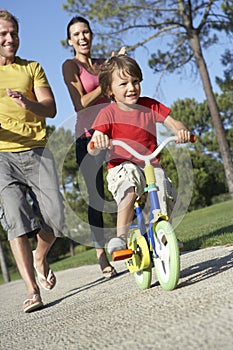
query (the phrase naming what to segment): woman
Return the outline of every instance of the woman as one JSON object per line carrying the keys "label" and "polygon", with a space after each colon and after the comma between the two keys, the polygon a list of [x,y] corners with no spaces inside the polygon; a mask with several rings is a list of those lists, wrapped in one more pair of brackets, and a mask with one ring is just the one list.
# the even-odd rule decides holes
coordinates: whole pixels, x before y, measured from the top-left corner
{"label": "woman", "polygon": [[[67,59],[63,64],[62,69],[64,80],[69,92],[75,110],[78,114],[75,130],[76,134],[76,156],[77,162],[85,180],[89,197],[88,214],[88,219],[97,256],[102,271],[105,278],[110,278],[116,275],[116,271],[109,262],[104,248],[105,242],[103,224],[104,186],[103,175],[103,163],[105,159],[104,152],[94,158],[89,155],[87,151],[87,145],[92,134],[91,126],[99,110],[104,106],[111,102],[103,96],[99,84],[98,75],[100,67],[104,60],[102,59],[95,59],[91,57],[91,50],[93,34],[88,21],[82,17],[78,16],[71,19],[67,27],[67,41],[69,45],[73,47],[75,55],[74,59]],[[123,47],[119,53],[124,53],[125,49]]]}

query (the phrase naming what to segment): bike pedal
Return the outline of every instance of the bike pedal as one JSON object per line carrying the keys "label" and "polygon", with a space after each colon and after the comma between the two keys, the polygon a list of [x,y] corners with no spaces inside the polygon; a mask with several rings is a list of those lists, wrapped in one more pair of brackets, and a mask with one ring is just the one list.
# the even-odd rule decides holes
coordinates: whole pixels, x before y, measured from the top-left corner
{"label": "bike pedal", "polygon": [[113,261],[124,260],[129,258],[132,257],[133,253],[132,249],[127,249],[123,250],[119,250],[112,253],[112,259]]}

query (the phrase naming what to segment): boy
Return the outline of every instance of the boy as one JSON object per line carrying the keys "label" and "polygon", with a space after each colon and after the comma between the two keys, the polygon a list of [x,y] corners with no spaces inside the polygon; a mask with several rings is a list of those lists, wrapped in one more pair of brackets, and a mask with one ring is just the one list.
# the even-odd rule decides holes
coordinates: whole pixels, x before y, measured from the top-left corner
{"label": "boy", "polygon": [[[94,150],[88,145],[88,152],[92,155],[96,155],[102,150],[110,147],[107,180],[108,182],[108,187],[117,203],[117,237],[110,240],[108,247],[109,253],[126,248],[127,236],[129,227],[134,215],[134,205],[135,199],[143,193],[145,185],[145,178],[142,170],[143,164],[127,152],[118,146],[111,147],[110,142],[111,139],[119,139],[127,143],[138,152],[144,154],[150,154],[157,148],[156,129],[156,123],[162,123],[178,137],[177,143],[184,143],[190,141],[190,133],[183,123],[173,118],[169,114],[171,110],[156,100],[146,97],[140,97],[140,83],[142,80],[142,73],[140,68],[135,60],[125,55],[120,55],[112,57],[104,63],[100,70],[99,81],[104,95],[111,98],[114,102],[101,110],[98,115],[92,127],[95,131],[91,140],[95,146]],[[159,163],[159,156],[152,163],[154,167],[158,186],[159,188],[158,195],[162,213],[166,215],[168,211],[164,184],[166,180],[166,176]]]}

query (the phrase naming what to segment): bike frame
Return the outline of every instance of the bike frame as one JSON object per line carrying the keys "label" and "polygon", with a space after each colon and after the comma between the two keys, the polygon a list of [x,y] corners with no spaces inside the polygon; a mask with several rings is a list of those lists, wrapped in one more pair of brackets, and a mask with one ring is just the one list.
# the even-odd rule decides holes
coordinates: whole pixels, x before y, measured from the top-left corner
{"label": "bike frame", "polygon": [[[131,226],[129,233],[129,239],[127,243],[128,249],[117,250],[112,253],[112,257],[114,261],[125,259],[129,272],[133,273],[137,284],[140,289],[146,289],[150,287],[152,275],[152,265],[155,269],[156,275],[160,284],[164,290],[173,290],[177,285],[180,274],[180,258],[179,249],[176,236],[174,231],[168,220],[168,216],[162,214],[158,197],[155,174],[153,166],[150,161],[157,156],[168,143],[179,139],[175,136],[171,136],[163,141],[152,154],[146,155],[140,154],[127,144],[120,140],[111,140],[111,144],[114,146],[116,145],[121,147],[138,159],[144,161],[145,165],[144,170],[147,186],[145,190],[149,195],[150,204],[149,223],[146,224],[140,203],[140,199],[135,201],[135,210],[137,218],[137,225]],[[190,142],[196,142],[196,136],[191,134]],[[95,148],[95,143],[91,141],[90,148]]]}
{"label": "bike frame", "polygon": [[[158,281],[164,290],[173,290],[177,285],[180,274],[180,257],[177,239],[174,231],[171,225],[168,221],[168,216],[162,214],[157,193],[158,189],[156,185],[156,177],[153,165],[151,164],[151,160],[156,157],[169,142],[177,141],[177,137],[173,136],[164,140],[152,154],[148,155],[142,155],[138,153],[128,145],[119,140],[113,140],[111,144],[120,146],[137,158],[145,163],[144,171],[146,179],[146,187],[145,191],[148,192],[150,204],[149,215],[149,223],[146,224],[140,203],[140,199],[135,202],[135,210],[137,218],[137,225],[131,227],[129,234],[128,249],[117,251],[112,253],[113,260],[118,260],[125,259],[129,271],[133,273],[137,284],[140,289],[146,289],[150,287],[152,275],[152,267],[154,267]],[[194,143],[196,139],[195,135],[191,135],[190,141]]]}
{"label": "bike frame", "polygon": [[160,206],[157,191],[156,181],[153,164],[151,166],[151,160],[155,158],[165,147],[168,143],[173,142],[177,140],[177,136],[173,136],[164,140],[151,155],[142,155],[140,154],[128,145],[122,141],[118,140],[112,140],[112,146],[116,145],[120,146],[129,152],[134,156],[140,160],[143,160],[145,163],[144,171],[146,179],[147,186],[145,190],[149,195],[150,206],[149,219],[149,224],[147,225],[144,218],[141,206],[140,205],[140,200],[136,200],[135,205],[135,211],[137,219],[137,225],[130,226],[130,229],[138,228],[143,236],[144,236],[150,249],[154,251],[156,257],[157,255],[155,242],[153,232],[154,225],[156,225],[161,219],[168,220],[168,217],[160,212]]}

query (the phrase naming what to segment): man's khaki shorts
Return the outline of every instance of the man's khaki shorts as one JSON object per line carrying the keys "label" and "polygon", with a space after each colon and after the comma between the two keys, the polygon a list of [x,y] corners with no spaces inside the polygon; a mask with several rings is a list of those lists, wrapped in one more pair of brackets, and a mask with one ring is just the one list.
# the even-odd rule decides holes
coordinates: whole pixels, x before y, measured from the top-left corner
{"label": "man's khaki shorts", "polygon": [[52,153],[47,148],[37,148],[32,150],[23,152],[0,152],[0,218],[2,227],[7,231],[9,240],[25,234],[37,233],[41,228],[45,229],[48,233],[53,233],[57,236],[61,236],[61,232],[64,224],[64,209],[63,200],[59,188],[58,180]]}

